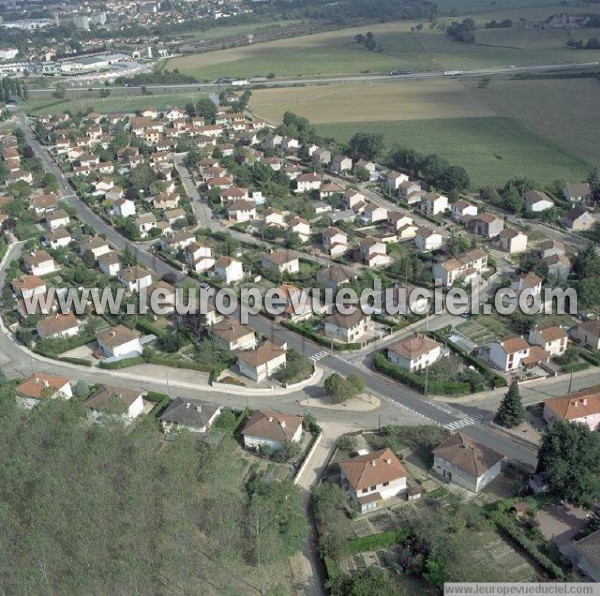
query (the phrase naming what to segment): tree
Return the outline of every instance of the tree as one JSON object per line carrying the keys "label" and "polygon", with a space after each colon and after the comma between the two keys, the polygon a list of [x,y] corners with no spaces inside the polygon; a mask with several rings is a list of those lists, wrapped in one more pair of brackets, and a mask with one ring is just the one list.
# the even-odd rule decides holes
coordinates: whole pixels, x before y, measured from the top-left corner
{"label": "tree", "polygon": [[384,148],[384,140],[383,135],[378,133],[358,132],[352,136],[348,144],[348,155],[355,160],[361,159],[374,160],[380,155]]}
{"label": "tree", "polygon": [[197,101],[195,108],[196,115],[199,116],[204,117],[208,123],[214,123],[218,109],[214,102],[208,98],[202,98]]}
{"label": "tree", "polygon": [[348,400],[354,398],[364,390],[364,380],[358,375],[351,375],[346,379],[345,379],[337,373],[333,373],[324,381],[324,388],[327,394],[330,396],[333,403],[344,403]]}
{"label": "tree", "polygon": [[521,423],[524,419],[524,412],[520,393],[517,381],[513,380],[496,413],[495,422],[507,428],[511,428]]}
{"label": "tree", "polygon": [[595,167],[588,176],[587,181],[590,187],[592,198],[595,202],[600,202],[600,171],[598,167]]}
{"label": "tree", "polygon": [[470,178],[464,167],[460,166],[450,166],[444,171],[439,180],[439,185],[443,188],[449,191],[455,190],[458,191],[463,191],[469,188],[470,184]]}
{"label": "tree", "polygon": [[563,421],[558,421],[553,423],[543,434],[542,444],[539,451],[538,466],[537,471],[545,474],[551,491],[561,498],[575,505],[591,508],[600,500],[600,434],[591,430],[585,424]]}

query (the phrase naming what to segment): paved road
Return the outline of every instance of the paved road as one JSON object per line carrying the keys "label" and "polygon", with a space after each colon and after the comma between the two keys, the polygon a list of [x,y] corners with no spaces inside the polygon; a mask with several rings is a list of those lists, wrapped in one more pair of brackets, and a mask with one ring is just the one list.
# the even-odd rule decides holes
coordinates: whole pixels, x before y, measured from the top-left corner
{"label": "paved road", "polygon": [[[447,77],[444,71],[429,71],[390,76],[389,74],[312,77],[278,78],[259,83],[253,83],[252,86],[261,88],[293,86],[300,84],[306,85],[332,83],[351,83],[385,81],[398,82],[425,79],[437,79]],[[529,74],[540,74],[598,67],[599,63],[597,62],[550,64],[546,65],[532,65],[512,68],[511,66],[491,68],[476,69],[460,71],[460,75],[451,78],[475,78],[483,76]],[[210,91],[227,87],[227,85],[212,83],[199,83],[197,84],[156,85],[146,85],[147,90],[203,90]],[[48,89],[29,89],[30,95],[49,94]],[[111,90],[132,92],[132,88],[124,86],[113,86]],[[90,86],[85,89],[100,90],[105,89],[105,86]],[[81,93],[82,88],[73,89]]]}

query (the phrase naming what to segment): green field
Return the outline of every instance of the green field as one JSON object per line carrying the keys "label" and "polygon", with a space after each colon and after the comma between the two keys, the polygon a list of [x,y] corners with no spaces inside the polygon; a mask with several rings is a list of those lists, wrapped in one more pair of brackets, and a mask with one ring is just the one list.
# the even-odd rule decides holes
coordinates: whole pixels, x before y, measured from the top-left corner
{"label": "green field", "polygon": [[130,96],[124,97],[114,96],[104,99],[96,97],[81,99],[67,99],[61,100],[53,98],[31,99],[24,103],[24,108],[28,113],[37,114],[56,114],[70,111],[75,113],[88,111],[92,109],[100,113],[104,113],[116,111],[127,111],[131,112],[146,108],[154,108],[162,110],[172,106],[178,106],[183,107],[185,104],[207,96],[207,94],[198,92],[192,93],[184,93],[158,94],[140,96]]}
{"label": "green field", "polygon": [[383,134],[388,148],[397,142],[425,153],[437,153],[454,164],[464,166],[470,174],[474,189],[486,185],[502,185],[513,176],[526,176],[541,182],[550,182],[559,179],[579,180],[586,177],[592,166],[589,162],[576,156],[561,146],[527,128],[514,119],[494,117],[490,118],[465,118],[354,123],[324,124],[317,125],[318,132],[324,136],[332,137],[344,143],[357,131],[369,131]]}

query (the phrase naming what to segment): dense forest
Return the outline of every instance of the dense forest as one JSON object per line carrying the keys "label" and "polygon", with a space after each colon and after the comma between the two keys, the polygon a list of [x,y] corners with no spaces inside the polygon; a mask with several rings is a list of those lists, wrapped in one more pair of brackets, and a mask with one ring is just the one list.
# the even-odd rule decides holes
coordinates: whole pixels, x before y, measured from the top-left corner
{"label": "dense forest", "polygon": [[239,462],[239,448],[230,429],[222,430],[222,440],[211,447],[184,433],[173,442],[165,442],[154,417],[148,417],[129,429],[118,423],[99,425],[90,424],[77,397],[67,402],[53,401],[26,412],[16,404],[12,386],[0,381],[0,539],[0,592],[5,593],[99,593],[217,593],[267,592],[286,580],[273,570],[284,565],[306,535],[306,522],[298,490],[290,481],[263,481],[262,477],[242,478]]}

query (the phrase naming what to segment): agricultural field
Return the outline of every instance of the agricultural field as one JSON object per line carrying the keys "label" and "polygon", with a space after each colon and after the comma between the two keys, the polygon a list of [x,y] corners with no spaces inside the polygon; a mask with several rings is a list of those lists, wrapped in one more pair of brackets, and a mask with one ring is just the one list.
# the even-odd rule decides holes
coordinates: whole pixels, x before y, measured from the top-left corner
{"label": "agricultural field", "polygon": [[346,122],[316,125],[319,133],[326,137],[332,137],[341,142],[345,142],[357,131],[369,131],[383,134],[387,147],[399,143],[425,153],[437,153],[454,164],[464,166],[470,174],[473,188],[489,185],[502,185],[513,176],[527,176],[544,184],[559,179],[585,179],[592,167],[590,162],[577,156],[548,138],[532,131],[515,119],[499,117],[482,118],[458,118],[373,122]]}
{"label": "agricultural field", "polygon": [[[492,18],[514,18],[515,26],[509,29],[477,30],[475,44],[457,43],[443,32],[429,29],[429,24],[425,23],[423,31],[411,31],[418,23],[405,21],[367,25],[217,51],[172,58],[168,62],[167,67],[196,77],[200,80],[211,80],[225,76],[246,78],[274,73],[277,77],[326,76],[377,73],[388,73],[394,70],[431,71],[531,65],[594,61],[600,59],[600,50],[575,51],[567,47],[568,30],[525,30],[520,27],[517,14],[506,8],[496,14],[478,15],[477,20],[480,25]],[[356,35],[372,31],[381,51],[369,51],[354,41]],[[536,9],[541,12],[532,19],[538,21],[558,11],[555,6]],[[589,37],[598,34],[594,29],[575,30],[574,36]]]}
{"label": "agricultural field", "polygon": [[338,84],[304,87],[294,87],[254,90],[249,107],[257,114],[273,122],[280,122],[285,111],[289,110],[306,117],[313,123],[354,122],[408,120],[435,118],[493,117],[497,113],[457,80],[445,79],[441,80]]}
{"label": "agricultural field", "polygon": [[589,131],[600,130],[600,81],[593,78],[587,79],[558,79],[513,81],[501,80],[492,80],[488,88],[480,89],[473,83],[473,92],[500,116],[518,119],[531,129],[556,141],[574,150],[584,157],[596,161],[600,161],[600,147],[595,136]]}
{"label": "agricultural field", "polygon": [[24,103],[24,107],[27,112],[33,114],[58,114],[66,111],[79,112],[86,112],[92,109],[100,113],[106,113],[114,111],[134,111],[146,108],[154,108],[162,110],[172,106],[178,106],[183,107],[186,103],[198,101],[201,97],[207,97],[207,93],[191,92],[175,93],[129,96],[111,96],[105,99],[97,97],[70,99],[45,98],[41,99],[34,98]]}

